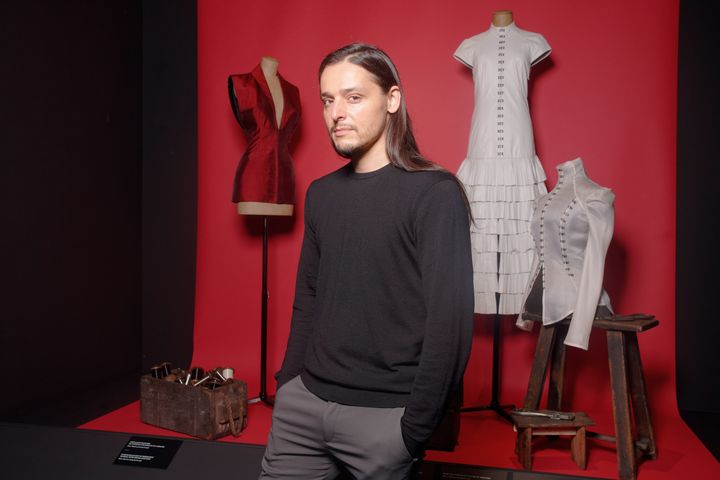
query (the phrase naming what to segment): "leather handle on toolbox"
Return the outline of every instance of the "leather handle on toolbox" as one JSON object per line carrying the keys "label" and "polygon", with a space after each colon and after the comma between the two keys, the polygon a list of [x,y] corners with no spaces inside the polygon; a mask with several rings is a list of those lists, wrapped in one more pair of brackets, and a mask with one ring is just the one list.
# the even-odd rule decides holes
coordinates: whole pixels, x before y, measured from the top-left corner
{"label": "leather handle on toolbox", "polygon": [[[234,437],[239,437],[241,432],[242,426],[242,422],[243,420],[241,415],[239,419],[238,418],[239,428],[236,424],[234,418],[233,420],[233,415],[231,403],[229,398],[225,396],[224,401],[225,405],[228,419],[230,426],[231,432]],[[241,412],[241,408],[238,408],[239,415]]]}

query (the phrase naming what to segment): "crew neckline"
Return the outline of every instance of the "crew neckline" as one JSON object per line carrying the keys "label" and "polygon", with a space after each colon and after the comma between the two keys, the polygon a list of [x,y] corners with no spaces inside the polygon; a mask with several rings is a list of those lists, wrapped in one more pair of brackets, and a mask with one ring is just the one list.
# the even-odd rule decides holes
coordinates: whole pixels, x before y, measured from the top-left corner
{"label": "crew neckline", "polygon": [[390,163],[383,166],[378,169],[368,172],[355,172],[353,168],[352,162],[349,162],[348,165],[349,177],[356,179],[366,179],[374,177],[392,169],[394,164]]}

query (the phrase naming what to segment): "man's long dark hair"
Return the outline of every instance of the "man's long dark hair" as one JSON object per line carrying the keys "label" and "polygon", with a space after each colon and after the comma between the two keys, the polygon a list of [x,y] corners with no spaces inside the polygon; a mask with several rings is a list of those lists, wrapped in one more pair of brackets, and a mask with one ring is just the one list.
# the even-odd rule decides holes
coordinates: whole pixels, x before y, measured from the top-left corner
{"label": "man's long dark hair", "polygon": [[[401,100],[399,110],[391,115],[386,128],[386,151],[391,163],[396,167],[410,172],[423,171],[447,171],[443,167],[424,157],[420,152],[412,130],[411,120],[407,111],[405,97],[400,80],[399,74],[394,64],[387,54],[380,49],[372,45],[361,43],[352,43],[336,50],[327,55],[320,64],[319,77],[328,66],[346,61],[363,68],[369,72],[375,81],[386,94],[393,86],[397,86],[401,93]],[[454,175],[450,174],[458,185],[462,194],[465,205],[470,216],[470,206],[463,185]]]}

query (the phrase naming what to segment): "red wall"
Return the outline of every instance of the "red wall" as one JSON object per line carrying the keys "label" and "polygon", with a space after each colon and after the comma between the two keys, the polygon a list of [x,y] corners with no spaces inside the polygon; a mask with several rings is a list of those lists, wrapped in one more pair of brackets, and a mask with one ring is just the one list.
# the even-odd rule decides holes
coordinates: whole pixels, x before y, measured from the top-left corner
{"label": "red wall", "polygon": [[[263,54],[279,58],[281,75],[300,88],[304,115],[293,152],[298,191],[297,214],[293,219],[272,219],[269,249],[269,389],[275,391],[271,376],[281,364],[289,328],[296,266],[302,234],[302,204],[307,185],[314,179],[342,165],[332,150],[322,123],[317,81],[317,66],[326,53],[353,40],[375,43],[389,53],[400,70],[419,143],[424,153],[454,172],[465,156],[473,104],[471,72],[451,57],[461,40],[488,29],[492,10],[513,9],[518,27],[543,34],[553,48],[552,56],[533,70],[530,97],[537,150],[548,175],[548,189],[556,183],[555,165],[581,155],[590,177],[616,193],[616,227],[606,266],[606,286],[617,312],[651,312],[661,319],[660,327],[639,336],[653,411],[675,411],[674,306],[676,93],[678,0],[579,2],[569,0],[537,1],[399,1],[367,0],[363,3],[212,0],[198,1],[199,101],[199,178],[197,283],[194,363],[205,366],[230,365],[249,383],[251,396],[259,390],[261,232],[258,218],[239,217],[230,201],[234,171],[247,143],[231,112],[227,92],[227,75],[252,70]],[[570,404],[587,411],[609,408],[610,401],[604,337],[593,335],[589,352],[569,351],[566,387]],[[537,334],[517,331],[508,319],[504,327],[501,401],[522,403]],[[473,352],[465,378],[465,400],[468,405],[487,403],[490,394],[491,318],[477,317]]]}

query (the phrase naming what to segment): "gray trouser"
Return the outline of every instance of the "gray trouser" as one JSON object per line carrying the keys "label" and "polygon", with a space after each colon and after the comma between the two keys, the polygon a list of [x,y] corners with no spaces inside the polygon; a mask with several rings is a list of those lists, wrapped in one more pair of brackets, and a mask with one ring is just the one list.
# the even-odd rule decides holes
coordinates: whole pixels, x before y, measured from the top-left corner
{"label": "gray trouser", "polygon": [[402,439],[400,422],[405,408],[376,408],[348,406],[322,400],[307,390],[298,376],[282,386],[277,393],[268,443],[262,463],[261,480],[280,479],[324,480],[335,478],[340,474],[340,464],[358,480],[402,480],[408,477],[413,461]]}

